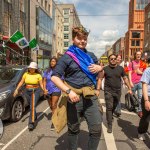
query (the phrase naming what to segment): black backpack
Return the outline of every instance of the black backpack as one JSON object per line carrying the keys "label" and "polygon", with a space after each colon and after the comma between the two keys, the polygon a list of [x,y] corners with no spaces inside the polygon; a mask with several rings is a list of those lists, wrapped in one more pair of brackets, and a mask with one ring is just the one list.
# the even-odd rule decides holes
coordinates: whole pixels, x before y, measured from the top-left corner
{"label": "black backpack", "polygon": [[136,109],[139,105],[138,99],[136,95],[134,94],[127,93],[125,96],[125,108],[126,106],[127,110],[132,111],[136,111]]}

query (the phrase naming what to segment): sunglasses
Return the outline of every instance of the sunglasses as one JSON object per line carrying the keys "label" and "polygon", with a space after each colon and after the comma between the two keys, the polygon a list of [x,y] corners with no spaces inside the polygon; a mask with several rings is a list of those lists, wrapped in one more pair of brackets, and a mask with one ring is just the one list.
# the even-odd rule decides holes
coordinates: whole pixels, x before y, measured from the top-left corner
{"label": "sunglasses", "polygon": [[116,58],[110,58],[110,60],[116,60]]}

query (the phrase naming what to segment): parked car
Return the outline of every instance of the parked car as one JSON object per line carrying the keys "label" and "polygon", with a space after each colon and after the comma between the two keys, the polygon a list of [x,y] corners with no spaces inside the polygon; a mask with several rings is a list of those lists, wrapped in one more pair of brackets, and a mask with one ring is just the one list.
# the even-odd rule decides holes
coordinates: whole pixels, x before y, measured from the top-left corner
{"label": "parked car", "polygon": [[[9,65],[7,66],[0,66],[0,118],[3,120],[9,119],[13,121],[19,121],[21,118],[25,109],[29,104],[27,99],[24,93],[25,89],[25,86],[22,86],[18,94],[14,99],[13,94],[18,84],[22,77],[22,76],[27,69],[27,66]],[[41,95],[42,97],[42,92]]]}

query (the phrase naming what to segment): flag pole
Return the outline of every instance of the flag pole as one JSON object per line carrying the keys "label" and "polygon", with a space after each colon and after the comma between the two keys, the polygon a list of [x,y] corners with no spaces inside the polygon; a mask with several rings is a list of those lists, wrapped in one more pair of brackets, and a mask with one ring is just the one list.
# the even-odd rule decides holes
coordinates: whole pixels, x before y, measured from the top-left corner
{"label": "flag pole", "polygon": [[22,57],[23,57],[22,61],[22,65],[24,65],[24,50],[22,49],[21,48],[22,52]]}

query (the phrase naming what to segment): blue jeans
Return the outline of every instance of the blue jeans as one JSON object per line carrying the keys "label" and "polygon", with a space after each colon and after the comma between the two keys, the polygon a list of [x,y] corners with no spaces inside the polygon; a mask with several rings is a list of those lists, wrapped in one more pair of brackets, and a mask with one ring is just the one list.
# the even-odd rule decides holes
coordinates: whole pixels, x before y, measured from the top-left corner
{"label": "blue jeans", "polygon": [[67,116],[68,122],[67,120],[68,130],[69,149],[70,150],[77,150],[78,144],[78,135],[80,131],[80,115],[82,114],[86,120],[88,125],[89,133],[88,150],[97,150],[97,149],[101,135],[101,129],[102,117],[98,107],[98,100],[97,96],[94,96],[88,99],[86,99],[81,95],[80,97],[80,101],[77,103],[72,103],[68,101],[67,106]]}
{"label": "blue jeans", "polygon": [[135,86],[132,88],[132,92],[135,93],[136,93],[137,90],[137,95],[139,103],[138,111],[142,111],[141,103],[142,95],[142,83],[140,82],[133,85]]}
{"label": "blue jeans", "polygon": [[[34,122],[36,118],[36,108],[38,101],[40,97],[40,88],[37,88],[33,89],[26,89],[26,93],[28,101],[30,105],[30,112],[29,121],[29,125],[30,123],[34,123]],[[34,91],[34,99],[32,99],[32,94]]]}

